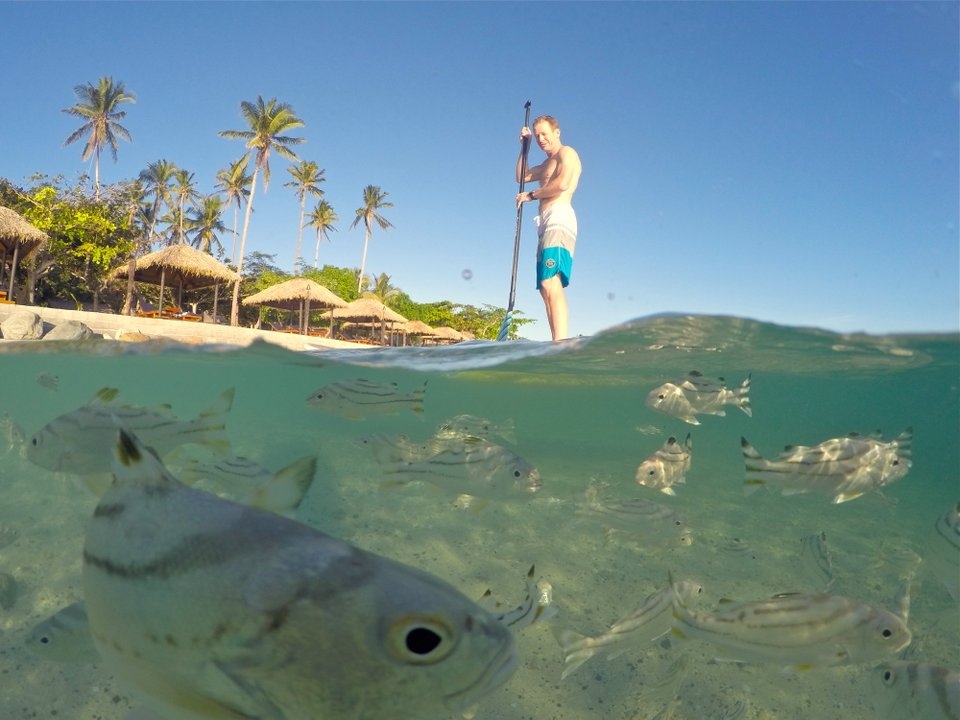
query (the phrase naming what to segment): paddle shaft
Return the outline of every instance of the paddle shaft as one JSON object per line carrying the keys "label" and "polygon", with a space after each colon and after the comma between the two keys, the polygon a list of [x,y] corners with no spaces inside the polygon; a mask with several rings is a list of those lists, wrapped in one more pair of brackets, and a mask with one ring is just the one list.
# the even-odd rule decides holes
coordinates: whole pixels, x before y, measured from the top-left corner
{"label": "paddle shaft", "polygon": [[[512,312],[515,302],[517,277],[522,223],[523,203],[518,203],[516,218],[515,238],[511,282],[506,317]],[[519,187],[520,194],[524,192],[525,177],[527,169],[527,159],[529,151],[531,136],[523,138]],[[524,127],[529,126],[531,102],[528,100],[525,104],[525,110]]]}

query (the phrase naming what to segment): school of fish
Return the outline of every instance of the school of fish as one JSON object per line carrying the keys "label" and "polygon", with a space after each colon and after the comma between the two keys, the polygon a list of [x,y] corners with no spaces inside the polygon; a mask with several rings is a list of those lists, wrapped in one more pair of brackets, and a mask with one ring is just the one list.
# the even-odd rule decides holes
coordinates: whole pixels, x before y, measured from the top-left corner
{"label": "school of fish", "polygon": [[[37,624],[26,637],[29,651],[55,662],[103,662],[157,717],[178,720],[261,718],[265,720],[390,720],[469,717],[484,697],[507,682],[519,663],[513,633],[537,623],[549,623],[563,656],[562,680],[599,653],[609,660],[664,640],[681,650],[690,640],[709,644],[718,659],[797,670],[853,665],[875,665],[890,718],[959,718],[958,671],[899,658],[913,640],[909,627],[910,581],[903,583],[888,610],[830,590],[837,576],[824,531],[802,536],[795,560],[803,591],[779,587],[760,600],[718,600],[715,611],[692,609],[704,590],[697,581],[669,579],[629,613],[593,636],[571,629],[550,583],[527,572],[525,599],[514,607],[495,600],[491,590],[475,602],[433,575],[350,545],[291,519],[316,478],[317,458],[310,454],[274,471],[233,452],[225,428],[235,391],[227,389],[193,420],[178,420],[167,407],[147,408],[117,403],[118,390],[104,387],[87,404],[54,418],[28,439],[11,418],[3,418],[4,433],[34,466],[81,476],[100,498],[83,543],[83,597]],[[537,467],[510,446],[516,443],[515,423],[459,414],[437,425],[433,434],[415,440],[405,434],[374,432],[356,438],[382,473],[384,487],[433,486],[454,495],[507,504],[539,494],[545,483]],[[906,476],[912,465],[912,427],[890,440],[853,433],[811,446],[791,445],[770,461],[741,437],[745,494],[766,486],[788,495],[816,493],[841,504],[881,490]],[[690,547],[694,536],[683,514],[646,496],[607,500],[592,482],[572,515],[649,549]],[[349,378],[326,384],[306,396],[311,410],[351,421],[423,413],[427,388]],[[724,416],[727,404],[752,417],[749,374],[737,388],[694,371],[647,392],[645,406],[690,425],[701,425],[697,415]],[[673,497],[692,466],[692,432],[671,436],[637,466],[634,481],[646,491]],[[955,600],[960,600],[960,501],[930,523],[930,567]]]}

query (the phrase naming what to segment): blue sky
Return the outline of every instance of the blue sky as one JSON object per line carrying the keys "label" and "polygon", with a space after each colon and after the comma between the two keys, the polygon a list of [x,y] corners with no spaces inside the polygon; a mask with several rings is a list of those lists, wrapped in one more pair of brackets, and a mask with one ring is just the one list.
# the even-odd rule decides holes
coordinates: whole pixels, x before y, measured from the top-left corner
{"label": "blue sky", "polygon": [[[106,155],[100,170],[105,183],[133,177],[161,157],[194,173],[202,192],[213,191],[215,173],[242,154],[242,143],[219,138],[218,130],[244,128],[238,105],[259,95],[289,103],[305,122],[297,152],[326,170],[325,193],[342,221],[320,251],[320,263],[359,267],[363,232],[349,229],[367,184],[379,185],[396,207],[384,213],[396,228],[373,234],[367,272],[384,272],[416,301],[444,300],[505,306],[509,292],[515,221],[513,170],[525,101],[561,120],[563,140],[578,150],[585,168],[576,198],[580,232],[570,298],[572,334],[589,334],[634,317],[668,311],[733,314],[788,324],[873,332],[958,330],[960,323],[958,2],[610,3],[499,2],[473,3],[2,3],[0,7],[0,97],[0,175],[22,185],[35,172],[73,177],[92,168],[80,160],[82,145],[62,146],[78,121],[60,110],[76,103],[72,88],[110,74],[136,96],[125,122],[134,142],[121,144],[116,164]],[[269,192],[257,191],[247,248],[275,255],[278,266],[292,269],[299,204],[286,183],[288,162],[275,156]],[[550,337],[541,301],[533,286],[536,234],[529,208],[524,217],[516,306],[539,322],[523,330],[532,340]],[[307,230],[304,254],[312,258],[313,236]]]}

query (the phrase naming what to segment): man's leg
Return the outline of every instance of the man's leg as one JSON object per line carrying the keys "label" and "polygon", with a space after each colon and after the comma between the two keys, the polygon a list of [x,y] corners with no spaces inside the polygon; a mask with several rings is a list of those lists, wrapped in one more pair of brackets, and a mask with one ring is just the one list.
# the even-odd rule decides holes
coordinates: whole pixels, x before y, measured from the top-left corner
{"label": "man's leg", "polygon": [[551,330],[552,337],[554,341],[567,338],[568,329],[568,307],[559,273],[542,281],[540,291],[545,304],[547,317]]}

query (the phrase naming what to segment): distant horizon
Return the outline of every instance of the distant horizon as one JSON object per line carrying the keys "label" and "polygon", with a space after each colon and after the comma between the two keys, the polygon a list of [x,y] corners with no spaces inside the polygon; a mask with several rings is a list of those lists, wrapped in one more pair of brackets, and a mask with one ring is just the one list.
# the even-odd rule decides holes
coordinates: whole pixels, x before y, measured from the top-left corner
{"label": "distant horizon", "polygon": [[[18,110],[0,115],[0,133],[8,139],[0,174],[21,187],[33,173],[76,178],[90,167],[80,160],[82,144],[62,145],[80,122],[62,111],[77,102],[72,88],[110,75],[136,97],[124,121],[133,142],[121,142],[115,164],[107,151],[101,159],[101,183],[131,179],[161,157],[195,174],[200,192],[212,193],[216,172],[242,155],[243,143],[219,138],[218,131],[243,128],[239,102],[271,97],[289,103],[306,124],[297,153],[325,170],[324,192],[341,220],[320,249],[319,266],[359,267],[363,232],[349,229],[366,184],[389,193],[391,230],[373,232],[365,272],[390,274],[392,282],[418,303],[441,301],[505,307],[510,286],[515,214],[513,173],[524,102],[559,119],[564,141],[577,149],[585,168],[574,204],[581,225],[569,297],[572,335],[592,335],[611,325],[665,312],[732,316],[843,333],[894,334],[953,333],[960,330],[960,45],[957,3],[481,3],[205,3],[185,5],[139,4],[3,3],[0,16],[9,38],[0,55],[6,69],[0,87]],[[271,189],[257,188],[247,250],[275,256],[276,266],[291,272],[299,208],[283,158],[271,158]],[[533,339],[549,338],[543,306],[533,284],[534,210],[525,211],[515,306],[537,322],[522,329]],[[530,45],[547,10],[558,54],[539,64]],[[233,61],[238,36],[262,51],[242,68]],[[305,230],[303,256],[312,265],[314,235]],[[147,51],[163,38],[163,63]]]}

